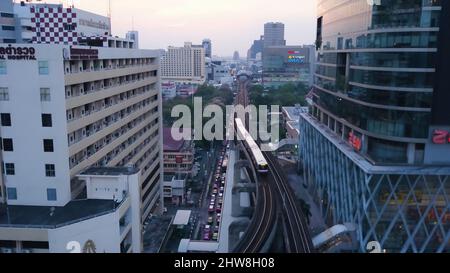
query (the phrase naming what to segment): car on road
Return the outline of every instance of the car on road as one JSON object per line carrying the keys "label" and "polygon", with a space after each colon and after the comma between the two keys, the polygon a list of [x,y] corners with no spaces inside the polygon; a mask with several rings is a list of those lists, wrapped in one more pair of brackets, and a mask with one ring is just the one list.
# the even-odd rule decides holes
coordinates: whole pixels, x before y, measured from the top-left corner
{"label": "car on road", "polygon": [[213,217],[209,217],[208,220],[208,224],[212,224],[213,222]]}
{"label": "car on road", "polygon": [[218,226],[220,225],[216,225],[214,228],[214,232],[218,232],[220,227]]}
{"label": "car on road", "polygon": [[203,238],[203,240],[209,241],[210,239],[211,241],[210,232],[205,233],[207,232],[205,232]]}
{"label": "car on road", "polygon": [[214,212],[214,205],[210,205],[208,210],[210,213]]}
{"label": "car on road", "polygon": [[219,233],[215,232],[212,237],[212,240],[217,241],[218,239],[218,234]]}
{"label": "car on road", "polygon": [[223,198],[223,192],[220,192],[218,196],[220,197],[218,198]]}
{"label": "car on road", "polygon": [[216,221],[219,223],[220,223],[221,217],[221,213],[217,213],[216,217]]}
{"label": "car on road", "polygon": [[213,189],[213,194],[217,194],[218,192],[217,188],[215,189]]}
{"label": "car on road", "polygon": [[[203,235],[204,233],[204,238],[208,237],[209,239],[210,237],[211,231],[211,227],[210,225],[206,225],[204,226]],[[209,240],[208,238],[207,240]],[[207,235],[209,236],[206,236]]]}
{"label": "car on road", "polygon": [[220,188],[220,192],[223,193],[224,191],[224,187],[222,185]]}
{"label": "car on road", "polygon": [[222,209],[221,205],[220,207],[219,205],[217,208],[216,206],[216,211],[217,213],[221,213]]}

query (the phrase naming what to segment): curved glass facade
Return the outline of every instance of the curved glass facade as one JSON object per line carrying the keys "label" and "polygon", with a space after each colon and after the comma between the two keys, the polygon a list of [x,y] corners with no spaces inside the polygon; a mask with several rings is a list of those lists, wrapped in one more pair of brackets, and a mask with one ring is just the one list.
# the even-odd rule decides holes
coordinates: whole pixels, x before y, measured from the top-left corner
{"label": "curved glass facade", "polygon": [[364,84],[387,87],[404,87],[427,88],[433,88],[433,73],[419,72],[420,73],[412,72],[401,72],[379,71],[375,71],[359,69],[350,69],[349,81]]}
{"label": "curved glass facade", "polygon": [[394,162],[404,164],[414,163],[408,160],[408,143],[412,142],[418,145],[417,140],[422,138],[424,143],[428,137],[431,115],[440,19],[440,1],[430,0],[381,0],[381,5],[369,5],[367,0],[321,0],[318,7],[320,23],[316,45],[320,48],[317,60],[314,104],[317,108],[316,112],[331,113],[333,120],[344,120],[359,129],[360,133],[368,132],[379,137],[366,137],[364,147],[360,152],[375,162],[383,163],[388,158],[395,158]]}
{"label": "curved glass facade", "polygon": [[360,66],[381,67],[386,67],[390,68],[394,67],[399,68],[435,68],[435,60],[436,54],[432,52],[355,52],[350,54],[350,65]]}
{"label": "curved glass facade", "polygon": [[366,88],[361,87],[352,85],[349,85],[348,90],[348,97],[369,103],[382,105],[389,106],[401,107],[422,108],[431,108],[432,104],[432,93],[414,92],[396,92]]}
{"label": "curved glass facade", "polygon": [[320,99],[313,99],[316,104],[336,116],[344,119],[359,128],[365,131],[384,136],[391,137],[416,138],[428,138],[428,127],[431,117],[431,112],[418,112],[394,110],[382,109],[363,105],[337,97],[333,95],[316,89],[316,94]]}
{"label": "curved glass facade", "polygon": [[381,5],[369,5],[367,0],[319,0],[317,42],[318,51],[311,115],[302,114],[300,123],[301,133],[299,154],[307,190],[313,195],[322,209],[322,215],[329,227],[344,223],[354,223],[358,226],[357,235],[360,251],[366,252],[367,242],[376,241],[388,252],[450,252],[450,211],[449,207],[450,181],[450,167],[447,146],[433,144],[431,132],[436,128],[450,131],[450,116],[448,110],[450,95],[448,82],[450,33],[450,0],[381,0]]}

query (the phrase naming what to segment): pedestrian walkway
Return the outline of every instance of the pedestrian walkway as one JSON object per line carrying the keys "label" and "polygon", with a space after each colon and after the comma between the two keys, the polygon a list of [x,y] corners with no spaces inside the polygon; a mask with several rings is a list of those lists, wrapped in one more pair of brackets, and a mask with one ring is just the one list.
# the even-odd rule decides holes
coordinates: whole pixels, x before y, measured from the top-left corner
{"label": "pedestrian walkway", "polygon": [[226,177],[226,182],[224,196],[224,202],[222,214],[222,220],[220,229],[220,233],[219,246],[218,253],[230,253],[229,246],[229,228],[232,223],[237,219],[232,216],[232,192],[234,183],[233,178],[234,180],[234,174],[235,170],[234,167],[236,160],[236,155],[234,150],[229,150],[229,158]]}

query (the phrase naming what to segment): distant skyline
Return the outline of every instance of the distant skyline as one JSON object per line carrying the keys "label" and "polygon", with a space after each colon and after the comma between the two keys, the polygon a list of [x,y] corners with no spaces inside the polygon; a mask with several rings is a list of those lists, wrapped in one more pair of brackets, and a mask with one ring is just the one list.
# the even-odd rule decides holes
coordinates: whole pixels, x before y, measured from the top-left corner
{"label": "distant skyline", "polygon": [[[278,1],[258,0],[155,0],[111,0],[112,6],[112,27],[113,35],[123,37],[128,30],[132,30],[134,21],[134,29],[140,32],[140,48],[165,49],[169,46],[182,46],[186,40],[199,45],[205,37],[212,40],[214,55],[225,56],[232,56],[237,49],[241,57],[245,57],[253,41],[263,35],[265,22],[281,22],[285,24],[285,37],[288,45],[313,44],[315,39],[316,15],[316,1],[306,0],[282,0]],[[54,3],[74,4],[78,8],[105,15],[108,13],[108,0],[68,0],[64,1],[58,0],[49,0],[41,2]]]}

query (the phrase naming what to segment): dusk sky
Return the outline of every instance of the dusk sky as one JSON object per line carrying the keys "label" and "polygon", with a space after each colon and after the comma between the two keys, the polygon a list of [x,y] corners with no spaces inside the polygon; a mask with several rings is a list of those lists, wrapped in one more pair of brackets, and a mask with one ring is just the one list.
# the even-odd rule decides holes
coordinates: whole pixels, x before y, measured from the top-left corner
{"label": "dusk sky", "polygon": [[[276,1],[260,0],[112,0],[113,34],[121,37],[132,28],[132,22],[134,17],[134,29],[140,31],[140,47],[153,49],[160,48],[166,48],[170,45],[177,46],[182,46],[186,40],[199,45],[203,38],[211,38],[213,45],[213,54],[221,56],[231,56],[235,50],[239,51],[241,57],[245,57],[253,41],[263,34],[263,26],[265,22],[276,21],[285,23],[286,32],[285,36],[288,45],[307,44],[313,44],[315,35],[316,1],[312,0],[280,0]],[[108,11],[108,0],[74,0],[75,7],[105,15]],[[72,3],[72,1],[48,0],[47,3]]]}

